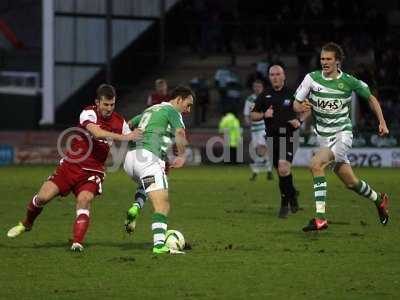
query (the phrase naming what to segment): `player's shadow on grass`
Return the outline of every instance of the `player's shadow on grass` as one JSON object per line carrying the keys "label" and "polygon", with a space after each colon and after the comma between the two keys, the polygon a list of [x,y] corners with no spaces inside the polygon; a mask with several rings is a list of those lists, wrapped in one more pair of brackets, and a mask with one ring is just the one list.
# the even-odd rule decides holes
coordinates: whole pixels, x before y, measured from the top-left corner
{"label": "player's shadow on grass", "polygon": [[28,245],[16,245],[4,244],[0,244],[0,248],[6,248],[11,249],[16,248],[35,249],[40,249],[47,248],[45,249],[54,248],[64,248],[69,246],[70,244],[67,242],[45,242],[47,243],[43,243],[37,244],[39,243],[35,243]]}
{"label": "player's shadow on grass", "polygon": [[152,249],[153,247],[153,243],[147,242],[143,242],[141,243],[127,243],[123,245],[120,246],[121,250],[127,250],[144,249]]}
{"label": "player's shadow on grass", "polygon": [[332,225],[343,225],[348,226],[346,225],[351,225],[351,223],[349,222],[342,221],[328,220],[329,224]]}
{"label": "player's shadow on grass", "polygon": [[98,242],[88,242],[87,245],[89,247],[99,246],[104,247],[113,247],[118,248],[124,251],[128,250],[143,249],[152,249],[153,245],[152,243],[148,242],[137,242],[129,241],[117,242],[102,241]]}
{"label": "player's shadow on grass", "polygon": [[[152,249],[153,244],[149,242],[112,242],[108,241],[94,242],[90,242],[90,241],[84,244],[86,250],[92,248],[99,246],[100,247],[114,248],[118,248],[124,251],[139,249],[143,250],[144,249]],[[0,244],[0,248],[9,249],[19,248],[30,249],[47,249],[56,248],[65,249],[69,249],[71,244],[67,241],[63,242],[62,240],[58,242],[51,242],[35,243],[28,245],[14,245]]]}
{"label": "player's shadow on grass", "polygon": [[279,209],[271,206],[268,206],[268,207],[261,209],[226,209],[223,211],[227,214],[239,214],[237,215],[244,214],[252,215],[271,216],[276,216],[278,212]]}

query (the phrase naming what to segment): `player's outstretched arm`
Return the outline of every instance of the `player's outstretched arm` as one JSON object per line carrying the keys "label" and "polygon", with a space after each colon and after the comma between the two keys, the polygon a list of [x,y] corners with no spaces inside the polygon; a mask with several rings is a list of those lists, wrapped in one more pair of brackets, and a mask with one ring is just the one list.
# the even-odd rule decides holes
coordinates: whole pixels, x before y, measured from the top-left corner
{"label": "player's outstretched arm", "polygon": [[123,141],[128,141],[140,139],[142,136],[142,131],[138,129],[136,129],[133,131],[127,134],[118,134],[101,129],[99,125],[93,124],[91,123],[86,126],[86,129],[96,138],[110,138],[114,140]]}
{"label": "player's outstretched arm", "polygon": [[144,114],[141,114],[137,115],[130,120],[128,121],[128,125],[131,130],[133,130],[138,127],[139,127],[140,122],[143,115]]}
{"label": "player's outstretched arm", "polygon": [[371,109],[374,113],[378,120],[379,124],[379,135],[382,136],[387,135],[389,132],[388,128],[386,124],[381,107],[378,100],[377,100],[375,96],[371,95],[369,98],[369,104]]}
{"label": "player's outstretched arm", "polygon": [[179,168],[183,166],[186,160],[186,147],[188,143],[186,138],[185,129],[183,128],[177,128],[175,134],[175,141],[177,149],[177,155],[171,165],[172,168]]}

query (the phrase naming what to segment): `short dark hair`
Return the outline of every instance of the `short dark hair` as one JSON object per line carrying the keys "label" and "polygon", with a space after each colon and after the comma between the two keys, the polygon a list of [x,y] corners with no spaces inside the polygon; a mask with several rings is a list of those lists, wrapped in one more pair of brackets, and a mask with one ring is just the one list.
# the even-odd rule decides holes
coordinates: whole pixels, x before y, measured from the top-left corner
{"label": "short dark hair", "polygon": [[187,86],[177,86],[177,87],[173,89],[170,95],[171,97],[170,99],[172,100],[178,97],[180,97],[183,99],[187,98],[187,97],[191,96],[194,98],[195,98],[195,94],[191,88]]}
{"label": "short dark hair", "polygon": [[258,79],[254,80],[253,83],[253,84],[257,83],[255,84],[260,84],[264,86],[264,82],[262,80]]}
{"label": "short dark hair", "polygon": [[345,58],[343,49],[342,48],[342,47],[337,44],[333,42],[329,42],[322,47],[322,51],[333,52],[335,53],[335,57],[338,61],[343,62],[344,58]]}
{"label": "short dark hair", "polygon": [[96,99],[101,100],[102,98],[109,99],[114,99],[112,98],[116,97],[116,93],[114,87],[108,84],[102,84],[97,88],[96,93]]}
{"label": "short dark hair", "polygon": [[167,81],[165,79],[161,78],[160,78],[156,80],[155,81],[155,85],[156,87],[162,85],[167,84]]}

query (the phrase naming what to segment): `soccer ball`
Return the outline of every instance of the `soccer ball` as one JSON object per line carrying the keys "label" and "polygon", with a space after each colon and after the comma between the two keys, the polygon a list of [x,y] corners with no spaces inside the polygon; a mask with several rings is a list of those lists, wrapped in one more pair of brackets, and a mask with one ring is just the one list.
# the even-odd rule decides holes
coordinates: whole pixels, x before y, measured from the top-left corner
{"label": "soccer ball", "polygon": [[184,249],[185,245],[185,241],[184,237],[182,233],[176,230],[168,230],[166,233],[166,246],[171,249],[176,250],[182,251]]}

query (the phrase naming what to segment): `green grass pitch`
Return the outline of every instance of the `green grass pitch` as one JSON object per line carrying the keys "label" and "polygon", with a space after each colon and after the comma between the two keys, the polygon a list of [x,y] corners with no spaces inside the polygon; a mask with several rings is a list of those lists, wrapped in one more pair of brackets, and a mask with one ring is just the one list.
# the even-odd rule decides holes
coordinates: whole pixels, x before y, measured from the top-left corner
{"label": "green grass pitch", "polygon": [[12,240],[6,237],[7,230],[23,217],[27,202],[54,168],[49,166],[0,167],[0,299],[278,299],[397,299],[400,292],[400,229],[399,217],[400,172],[396,169],[355,169],[356,173],[374,188],[391,196],[389,225],[380,226],[374,205],[367,200],[344,188],[331,171],[328,176],[328,196],[327,209],[330,226],[328,231],[304,234],[301,229],[314,214],[311,174],[305,169],[294,169],[295,182],[301,193],[300,204],[305,209],[283,221],[276,217],[279,204],[279,195],[276,175],[274,181],[266,181],[263,174],[254,182],[249,182],[249,167],[230,167],[218,166],[186,168],[172,172],[169,182],[172,207],[168,228],[180,230],[194,248],[183,256],[154,257],[151,253],[152,241],[150,226],[151,209],[148,203],[139,219],[134,237],[123,233],[124,214],[132,199],[135,186],[122,171],[108,174],[104,186],[104,194],[95,200],[92,207],[91,223],[83,253],[72,253],[67,249],[75,211],[73,197],[55,199],[45,209],[31,232]]}

